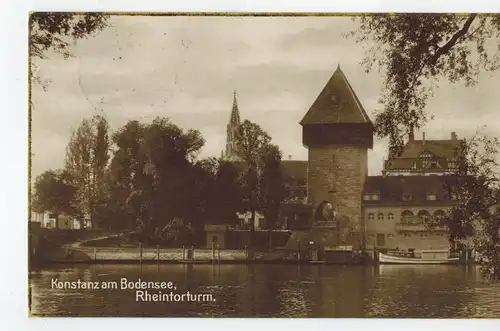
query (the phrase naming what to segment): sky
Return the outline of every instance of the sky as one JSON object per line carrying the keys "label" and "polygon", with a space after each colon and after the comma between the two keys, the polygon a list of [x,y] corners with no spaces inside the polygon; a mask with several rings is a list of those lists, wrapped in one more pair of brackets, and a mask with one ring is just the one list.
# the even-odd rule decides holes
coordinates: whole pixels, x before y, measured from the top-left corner
{"label": "sky", "polygon": [[[232,105],[233,91],[236,90],[241,117],[259,124],[280,148],[285,159],[307,160],[307,150],[302,144],[300,121],[339,64],[371,119],[375,120],[375,112],[382,107],[377,101],[381,91],[381,73],[375,70],[367,74],[361,64],[366,47],[341,35],[355,29],[358,25],[347,17],[265,17],[113,16],[110,21],[111,26],[92,37],[79,41],[69,50],[75,55],[67,60],[56,54],[47,53],[47,59],[37,60],[40,78],[50,81],[47,90],[38,85],[33,85],[32,173],[34,177],[49,169],[55,169],[64,167],[65,149],[72,132],[81,121],[103,111],[112,130],[116,130],[130,120],[150,121],[157,116],[167,117],[183,129],[199,129],[207,142],[198,157],[218,156],[225,147],[226,129]],[[427,139],[449,139],[452,130],[462,137],[472,136],[479,128],[490,135],[500,137],[500,92],[500,72],[482,74],[477,85],[467,88],[460,83],[454,85],[443,80],[427,105],[427,111],[435,116],[423,130]],[[369,151],[369,175],[379,175],[387,152],[387,140],[376,138],[373,150]]]}

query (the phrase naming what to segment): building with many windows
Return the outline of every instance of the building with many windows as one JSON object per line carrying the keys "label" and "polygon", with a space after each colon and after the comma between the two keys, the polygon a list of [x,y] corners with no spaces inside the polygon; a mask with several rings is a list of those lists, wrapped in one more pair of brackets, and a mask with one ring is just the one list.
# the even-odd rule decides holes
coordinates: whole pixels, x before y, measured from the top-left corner
{"label": "building with many windows", "polygon": [[[400,156],[384,160],[382,176],[368,176],[368,150],[373,147],[373,125],[355,92],[339,66],[300,122],[303,129],[303,143],[308,149],[308,161],[295,161],[289,158],[282,161],[287,197],[282,207],[290,212],[282,213],[285,222],[296,221],[303,222],[311,231],[298,233],[290,240],[327,246],[340,246],[351,245],[358,248],[377,249],[444,249],[449,246],[447,231],[440,223],[447,210],[456,203],[455,197],[448,193],[454,173],[458,170],[461,142],[453,131],[447,140],[428,140],[423,133],[422,139],[416,139],[411,132]],[[225,159],[235,160],[234,131],[241,121],[235,93],[227,134]],[[300,205],[308,208],[309,212],[304,212]]]}

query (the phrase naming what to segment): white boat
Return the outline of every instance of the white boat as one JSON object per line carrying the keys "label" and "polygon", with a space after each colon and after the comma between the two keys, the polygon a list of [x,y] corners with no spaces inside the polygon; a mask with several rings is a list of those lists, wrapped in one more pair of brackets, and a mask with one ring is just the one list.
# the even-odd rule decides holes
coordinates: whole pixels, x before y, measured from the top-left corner
{"label": "white boat", "polygon": [[459,262],[459,257],[449,257],[449,251],[431,250],[428,251],[422,251],[419,257],[415,257],[401,256],[379,253],[379,263],[384,264],[454,264]]}

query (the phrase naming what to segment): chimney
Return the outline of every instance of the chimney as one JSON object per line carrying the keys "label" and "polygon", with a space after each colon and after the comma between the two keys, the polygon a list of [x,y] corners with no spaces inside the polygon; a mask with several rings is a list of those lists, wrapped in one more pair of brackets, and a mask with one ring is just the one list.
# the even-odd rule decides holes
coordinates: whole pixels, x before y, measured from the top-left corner
{"label": "chimney", "polygon": [[422,135],[423,135],[422,144],[425,145],[425,132],[423,132]]}
{"label": "chimney", "polygon": [[292,155],[288,155],[288,160],[291,160],[292,159]]}
{"label": "chimney", "polygon": [[457,136],[456,132],[451,132],[451,140],[457,140]]}
{"label": "chimney", "polygon": [[414,141],[415,137],[414,138],[414,133],[413,128],[409,133],[409,140],[410,142]]}

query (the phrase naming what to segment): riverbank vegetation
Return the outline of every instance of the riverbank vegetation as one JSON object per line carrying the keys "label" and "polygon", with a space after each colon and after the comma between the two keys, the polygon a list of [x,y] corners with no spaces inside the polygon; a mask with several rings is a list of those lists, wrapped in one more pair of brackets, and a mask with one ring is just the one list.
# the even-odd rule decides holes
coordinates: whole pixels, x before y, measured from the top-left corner
{"label": "riverbank vegetation", "polygon": [[236,213],[246,210],[252,213],[261,212],[267,216],[269,227],[277,218],[278,211],[284,192],[281,171],[281,151],[271,143],[271,137],[256,124],[248,121],[242,123],[237,139],[241,162],[229,162],[221,158],[198,158],[205,141],[198,130],[183,130],[166,118],[157,118],[149,123],[130,121],[114,132],[110,132],[106,118],[102,115],[96,115],[90,119],[84,119],[74,132],[67,146],[65,168],[46,171],[35,179],[32,203],[35,211],[70,215],[81,220],[88,218],[94,227],[119,231],[125,229],[134,230],[142,241],[151,243],[188,244],[194,233],[202,230],[205,224],[229,224],[235,226],[242,225]]}
{"label": "riverbank vegetation", "polygon": [[[345,36],[355,37],[358,42],[368,47],[363,63],[367,72],[375,68],[380,70],[383,80],[380,102],[382,109],[376,114],[375,129],[379,137],[389,137],[391,155],[399,155],[402,151],[404,140],[408,133],[422,128],[433,117],[426,108],[427,102],[440,81],[459,82],[471,87],[478,81],[480,72],[498,70],[500,66],[500,15],[472,14],[465,15],[447,14],[378,14],[374,15],[363,15],[353,19],[359,23],[359,29]],[[498,208],[500,204],[499,151],[498,139],[490,137],[476,137],[462,145],[460,169],[455,187],[449,192],[456,196],[457,204],[443,221],[450,227],[450,240],[452,244],[469,242],[474,249],[482,255],[483,271],[494,278],[500,278],[500,240],[499,225],[500,213]]]}

